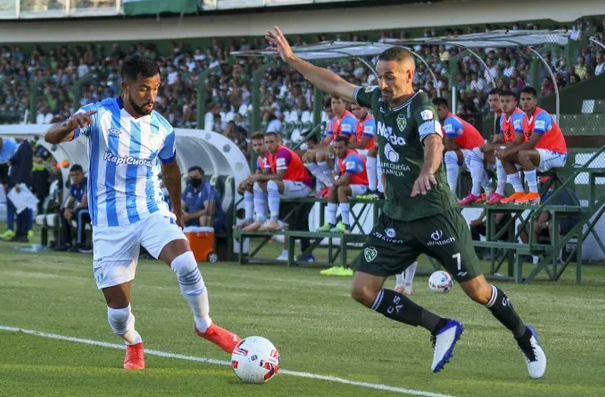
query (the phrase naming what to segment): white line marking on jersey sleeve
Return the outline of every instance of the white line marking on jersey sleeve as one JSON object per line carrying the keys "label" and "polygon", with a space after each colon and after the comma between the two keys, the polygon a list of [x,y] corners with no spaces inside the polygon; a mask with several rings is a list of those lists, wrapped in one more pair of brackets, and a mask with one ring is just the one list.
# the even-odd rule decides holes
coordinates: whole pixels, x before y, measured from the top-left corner
{"label": "white line marking on jersey sleeve", "polygon": [[[381,384],[356,381],[330,376],[280,369],[278,373],[282,374],[331,382],[380,390],[388,391],[415,396],[434,397],[458,397],[456,396],[443,394],[396,387]],[[125,345],[72,337],[12,327],[4,326],[0,325],[0,330],[12,332],[20,332],[31,335],[47,338],[103,347],[125,350]],[[217,365],[230,366],[230,362],[228,361],[170,353],[146,348],[144,354],[177,359],[193,361]]]}

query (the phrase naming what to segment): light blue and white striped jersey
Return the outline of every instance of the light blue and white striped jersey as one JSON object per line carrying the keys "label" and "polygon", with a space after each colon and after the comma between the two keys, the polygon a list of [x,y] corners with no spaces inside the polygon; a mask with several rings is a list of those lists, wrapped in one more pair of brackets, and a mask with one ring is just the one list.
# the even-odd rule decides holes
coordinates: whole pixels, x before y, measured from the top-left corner
{"label": "light blue and white striped jersey", "polygon": [[88,127],[75,130],[74,139],[83,136],[88,139],[89,166],[88,171],[88,199],[90,215],[94,226],[122,226],[132,224],[159,210],[169,210],[164,200],[159,177],[162,162],[167,164],[176,160],[176,139],[174,130],[167,120],[154,110],[151,114],[135,119],[124,109],[121,97],[106,99],[97,103],[87,105],[79,109],[77,113],[83,112],[98,111],[92,117],[92,122]]}

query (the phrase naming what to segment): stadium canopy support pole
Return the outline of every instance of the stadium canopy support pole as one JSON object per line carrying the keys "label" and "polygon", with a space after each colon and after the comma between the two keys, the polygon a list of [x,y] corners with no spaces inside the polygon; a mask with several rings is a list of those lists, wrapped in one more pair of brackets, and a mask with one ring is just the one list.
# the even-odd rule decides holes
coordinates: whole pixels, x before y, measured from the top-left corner
{"label": "stadium canopy support pole", "polygon": [[[485,70],[489,70],[488,66],[487,65],[484,61],[477,53],[470,49],[466,47],[462,46],[459,47],[462,48],[469,52],[472,56],[478,60],[485,69]],[[493,77],[490,72],[489,75],[490,79],[493,88],[496,88],[497,86]]]}
{"label": "stadium canopy support pole", "polygon": [[258,132],[260,129],[260,94],[261,78],[263,73],[274,65],[273,60],[253,71],[252,102],[252,115],[251,132],[252,134]]}
{"label": "stadium canopy support pole", "polygon": [[[556,116],[556,121],[560,123],[560,98],[559,91],[555,76],[550,65],[546,61],[539,52],[535,50],[532,46],[526,46],[535,56],[539,58],[542,63],[547,69],[552,80],[555,91],[556,106],[555,110]],[[522,43],[511,41],[521,46],[522,46]]]}
{"label": "stadium canopy support pole", "polygon": [[206,87],[206,79],[214,72],[220,68],[220,66],[215,66],[212,68],[210,68],[201,73],[198,77],[197,88],[196,105],[197,109],[196,122],[196,129],[204,129],[204,122],[206,107],[206,100],[207,96]]}
{"label": "stadium canopy support pole", "polygon": [[30,84],[30,112],[29,119],[30,123],[35,124],[37,121],[37,108],[40,97],[40,91],[39,86],[45,83],[50,80],[51,76],[48,75],[42,78],[34,80]]}
{"label": "stadium canopy support pole", "polygon": [[313,126],[318,125],[321,121],[322,117],[323,103],[324,93],[316,86],[314,86],[313,95]]}
{"label": "stadium canopy support pole", "polygon": [[541,55],[532,47],[528,46],[529,50],[537,56],[546,67],[552,80],[555,91],[556,99],[556,120],[558,124],[560,121],[560,98],[558,86],[556,79],[551,67]]}
{"label": "stadium canopy support pole", "polygon": [[82,78],[78,80],[74,85],[72,91],[74,99],[74,108],[76,109],[80,107],[80,103],[82,96],[82,86],[86,84],[92,84],[95,80],[93,73],[89,73]]}

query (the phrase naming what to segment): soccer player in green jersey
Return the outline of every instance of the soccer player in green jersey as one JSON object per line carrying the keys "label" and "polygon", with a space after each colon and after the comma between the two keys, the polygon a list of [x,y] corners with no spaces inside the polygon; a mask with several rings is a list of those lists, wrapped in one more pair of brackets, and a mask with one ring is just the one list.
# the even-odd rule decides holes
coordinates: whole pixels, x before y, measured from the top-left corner
{"label": "soccer player in green jersey", "polygon": [[446,182],[445,174],[441,164],[443,153],[442,131],[434,108],[428,96],[422,92],[414,92],[412,84],[415,71],[415,62],[411,53],[400,47],[390,48],[380,55],[376,66],[379,85],[372,87],[358,87],[347,82],[331,71],[317,67],[295,56],[282,32],[276,27],[274,31],[268,31],[266,38],[271,44],[271,50],[279,52],[281,58],[321,90],[329,94],[371,109],[377,123],[377,136],[383,173],[386,178],[386,199],[382,215],[367,240],[352,285],[352,298],[393,320],[427,329],[432,335],[434,354],[431,368],[434,373],[440,371],[451,357],[456,343],[463,332],[463,325],[455,320],[441,317],[412,302],[407,296],[382,287],[387,277],[399,273],[414,261],[419,254],[426,254],[435,258],[450,272],[471,299],[487,307],[500,322],[511,331],[519,346],[531,378],[541,378],[545,372],[546,358],[533,329],[523,323],[505,293],[495,286],[488,283],[479,270],[479,262],[475,254],[469,229],[455,204]]}

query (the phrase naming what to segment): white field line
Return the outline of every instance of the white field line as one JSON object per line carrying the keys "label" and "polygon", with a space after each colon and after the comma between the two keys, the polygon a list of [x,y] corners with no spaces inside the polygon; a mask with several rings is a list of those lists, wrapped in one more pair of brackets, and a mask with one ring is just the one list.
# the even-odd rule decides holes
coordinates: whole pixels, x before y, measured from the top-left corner
{"label": "white field line", "polygon": [[[331,376],[321,375],[304,372],[293,371],[280,369],[278,373],[287,375],[320,380],[374,389],[415,396],[434,397],[456,397],[456,396],[390,386],[382,384],[354,381]],[[0,325],[0,330],[12,332],[20,332],[41,337],[109,348],[120,349],[125,350],[124,344],[117,344],[60,335]],[[218,365],[229,366],[231,362],[201,357],[183,355],[149,349],[145,349],[145,354],[169,358],[180,359]]]}

